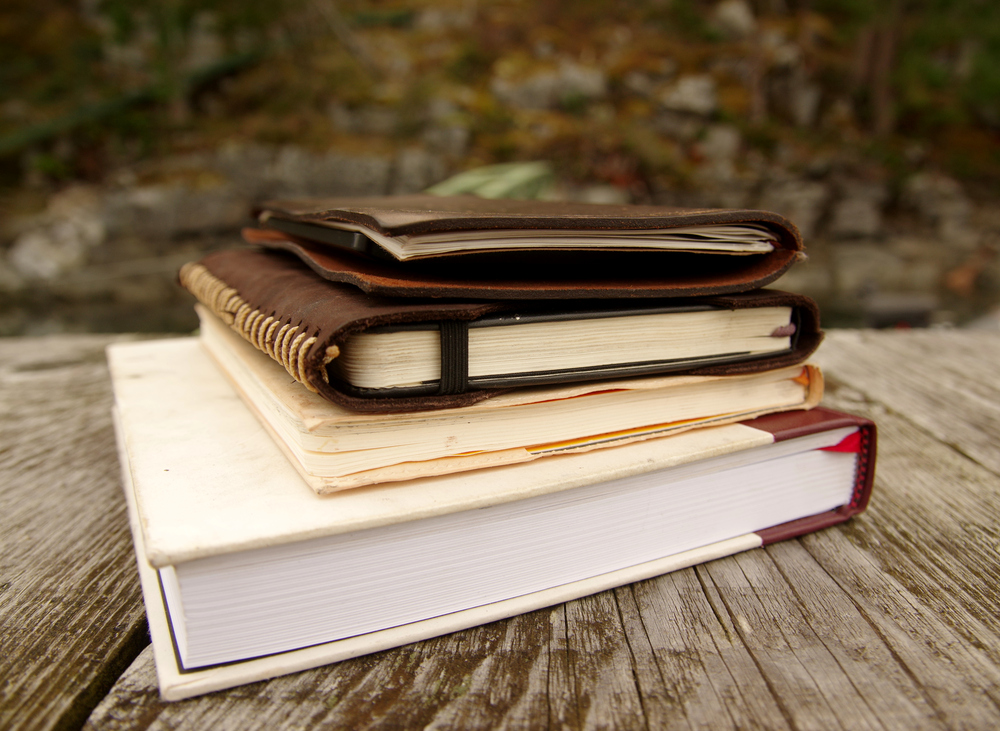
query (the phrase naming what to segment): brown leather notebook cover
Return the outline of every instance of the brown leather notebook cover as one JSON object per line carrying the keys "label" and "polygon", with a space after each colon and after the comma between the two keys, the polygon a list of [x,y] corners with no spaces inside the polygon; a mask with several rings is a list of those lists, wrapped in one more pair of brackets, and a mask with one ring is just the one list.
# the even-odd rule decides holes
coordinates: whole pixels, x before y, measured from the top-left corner
{"label": "brown leather notebook cover", "polygon": [[[526,303],[394,298],[371,295],[349,285],[332,283],[317,275],[295,257],[279,252],[236,249],[213,253],[181,269],[180,282],[213,312],[255,346],[280,362],[295,379],[329,400],[355,410],[392,412],[458,407],[472,404],[507,388],[497,387],[470,389],[461,372],[463,328],[460,323],[513,310],[522,313]],[[371,397],[331,378],[328,366],[338,357],[348,336],[377,326],[435,322],[441,331],[442,377],[434,392]],[[694,375],[721,375],[757,372],[800,363],[814,351],[822,339],[817,306],[808,297],[769,290],[699,299],[697,304],[729,310],[773,306],[792,307],[796,332],[790,349],[745,360],[698,365],[677,370],[668,367],[661,372]]]}
{"label": "brown leather notebook cover", "polygon": [[[803,243],[796,227],[781,215],[765,211],[728,209],[682,209],[654,206],[634,206],[535,201],[491,200],[467,196],[446,197],[415,195],[368,198],[315,199],[267,202],[258,212],[263,228],[244,230],[244,237],[252,243],[292,251],[324,278],[353,284],[370,293],[393,296],[516,299],[671,297],[723,294],[759,288],[774,281],[802,256]],[[558,250],[526,250],[516,233],[573,231],[617,233],[663,231],[682,227],[752,225],[764,228],[773,249],[766,253],[737,255],[713,253],[609,249],[593,242]],[[497,250],[443,254],[400,262],[362,234],[330,228],[330,223],[355,227],[389,238],[460,232],[494,232],[500,239]]]}

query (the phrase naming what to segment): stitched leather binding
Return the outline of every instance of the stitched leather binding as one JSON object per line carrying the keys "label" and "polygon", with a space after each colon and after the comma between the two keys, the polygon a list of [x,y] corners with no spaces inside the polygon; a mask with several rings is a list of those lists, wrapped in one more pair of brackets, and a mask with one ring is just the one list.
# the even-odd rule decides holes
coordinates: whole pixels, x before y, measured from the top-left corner
{"label": "stitched leather binding", "polygon": [[[180,283],[207,306],[229,326],[257,348],[279,362],[294,379],[313,392],[318,392],[304,376],[303,365],[304,357],[316,340],[316,336],[308,337],[300,327],[255,309],[240,296],[238,292],[213,275],[202,264],[188,263],[181,268],[179,275]],[[334,346],[335,352],[330,352],[330,362],[340,353]]]}

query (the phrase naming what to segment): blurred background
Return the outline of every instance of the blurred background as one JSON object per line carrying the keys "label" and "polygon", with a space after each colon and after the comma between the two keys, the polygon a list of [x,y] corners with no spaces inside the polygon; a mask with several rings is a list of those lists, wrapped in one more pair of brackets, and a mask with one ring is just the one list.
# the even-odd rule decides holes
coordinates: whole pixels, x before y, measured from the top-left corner
{"label": "blurred background", "polygon": [[945,325],[1000,328],[1000,197],[1000,4],[984,0],[656,0],[107,0],[5,0],[0,6],[0,336],[85,331],[188,331],[196,327],[190,299],[173,284],[177,267],[203,252],[235,243],[253,202],[276,196],[388,194],[419,191],[468,169],[504,163],[542,163],[504,167],[492,194],[689,206],[760,207],[784,213],[802,228],[810,258],[778,283],[819,300],[827,326],[895,327]]}

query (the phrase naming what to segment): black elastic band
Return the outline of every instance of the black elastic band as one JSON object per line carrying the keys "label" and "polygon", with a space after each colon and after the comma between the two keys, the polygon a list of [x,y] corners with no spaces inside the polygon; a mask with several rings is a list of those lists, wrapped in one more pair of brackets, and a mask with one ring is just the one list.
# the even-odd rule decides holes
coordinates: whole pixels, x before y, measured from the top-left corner
{"label": "black elastic band", "polygon": [[468,323],[464,321],[441,321],[440,326],[441,372],[439,395],[463,393],[466,391],[468,382]]}

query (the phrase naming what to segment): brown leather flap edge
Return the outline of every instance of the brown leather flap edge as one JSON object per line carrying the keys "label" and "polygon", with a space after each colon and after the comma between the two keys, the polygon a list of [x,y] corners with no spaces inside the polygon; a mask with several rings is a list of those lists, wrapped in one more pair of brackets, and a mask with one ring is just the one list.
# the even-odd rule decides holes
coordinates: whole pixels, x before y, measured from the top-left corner
{"label": "brown leather flap edge", "polygon": [[600,204],[565,201],[547,201],[480,198],[472,195],[444,196],[413,194],[414,195],[346,198],[322,198],[268,201],[257,209],[289,220],[350,223],[367,227],[387,235],[404,235],[465,230],[538,229],[615,230],[636,230],[708,225],[754,223],[764,225],[776,233],[780,247],[794,251],[802,250],[801,234],[792,222],[775,212],[749,209],[693,209],[648,205]]}
{"label": "brown leather flap edge", "polygon": [[768,285],[780,277],[798,258],[798,252],[781,249],[763,255],[745,256],[706,255],[699,266],[685,270],[671,265],[680,260],[674,252],[632,252],[596,265],[590,273],[573,268],[560,267],[558,278],[545,273],[535,278],[524,276],[526,271],[540,272],[529,267],[516,268],[513,276],[497,276],[498,269],[488,264],[453,268],[427,266],[428,262],[400,264],[351,253],[272,230],[247,228],[241,232],[246,242],[293,253],[324,279],[353,285],[367,293],[393,297],[442,297],[488,299],[595,299],[705,296],[747,291]]}

